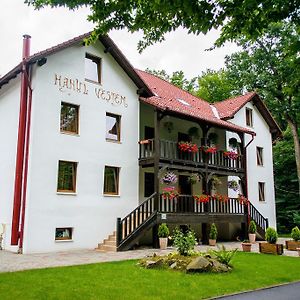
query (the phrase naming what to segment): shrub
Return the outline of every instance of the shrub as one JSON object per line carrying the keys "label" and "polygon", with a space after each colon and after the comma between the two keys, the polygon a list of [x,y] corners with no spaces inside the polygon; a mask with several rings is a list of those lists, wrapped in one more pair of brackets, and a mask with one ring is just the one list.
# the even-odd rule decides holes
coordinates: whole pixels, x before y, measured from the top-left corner
{"label": "shrub", "polygon": [[169,230],[167,225],[165,224],[167,223],[163,223],[159,225],[158,232],[158,236],[161,238],[165,238],[169,236]]}
{"label": "shrub", "polygon": [[267,241],[268,242],[272,244],[276,244],[278,237],[278,235],[275,229],[270,227],[266,230],[265,238]]}
{"label": "shrub", "polygon": [[255,234],[257,229],[256,224],[253,220],[251,222],[250,220],[248,231],[250,234]]}
{"label": "shrub", "polygon": [[230,262],[237,251],[239,249],[230,250],[226,250],[225,246],[223,244],[222,247],[219,247],[218,245],[218,250],[210,250],[209,252],[211,255],[216,257],[216,258],[219,262],[224,264],[228,266],[231,266]]}
{"label": "shrub", "polygon": [[291,232],[291,236],[293,240],[298,241],[300,240],[300,230],[297,226],[293,228]]}
{"label": "shrub", "polygon": [[179,254],[185,256],[191,255],[196,244],[196,240],[194,232],[191,230],[189,230],[185,233],[184,233],[177,228],[175,228],[173,235],[174,245]]}
{"label": "shrub", "polygon": [[216,225],[213,223],[212,222],[210,229],[209,235],[209,239],[216,240],[217,238],[218,233]]}

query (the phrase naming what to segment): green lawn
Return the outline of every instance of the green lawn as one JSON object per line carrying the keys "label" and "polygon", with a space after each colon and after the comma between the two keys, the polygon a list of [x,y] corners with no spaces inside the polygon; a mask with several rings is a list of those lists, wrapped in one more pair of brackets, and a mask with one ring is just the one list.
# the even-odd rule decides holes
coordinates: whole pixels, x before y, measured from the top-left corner
{"label": "green lawn", "polygon": [[68,267],[53,268],[10,273],[0,273],[0,300],[11,299],[60,299],[108,299],[112,300],[119,299],[201,299],[209,297],[268,286],[275,284],[300,280],[300,258],[238,252],[234,258],[233,263],[235,268],[231,273],[215,274],[197,274],[189,275],[178,272],[166,270],[148,270],[138,267],[135,260]]}

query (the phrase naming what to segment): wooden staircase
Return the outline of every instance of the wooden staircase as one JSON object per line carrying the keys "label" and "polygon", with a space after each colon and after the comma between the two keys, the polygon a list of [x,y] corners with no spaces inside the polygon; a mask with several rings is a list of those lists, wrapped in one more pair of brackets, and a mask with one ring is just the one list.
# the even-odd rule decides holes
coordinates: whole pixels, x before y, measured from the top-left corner
{"label": "wooden staircase", "polygon": [[96,251],[103,252],[115,252],[117,251],[116,240],[116,231],[114,231],[113,234],[109,235],[108,238],[104,239],[103,243],[99,243],[97,249],[96,247]]}

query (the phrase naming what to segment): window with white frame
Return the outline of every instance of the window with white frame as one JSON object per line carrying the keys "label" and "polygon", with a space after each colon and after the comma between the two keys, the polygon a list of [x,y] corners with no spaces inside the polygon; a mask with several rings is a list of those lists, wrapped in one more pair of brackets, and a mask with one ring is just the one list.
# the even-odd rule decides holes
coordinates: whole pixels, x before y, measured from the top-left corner
{"label": "window with white frame", "polygon": [[73,232],[73,228],[69,227],[64,227],[66,228],[56,228],[55,233],[55,238],[56,242],[58,240],[72,240]]}
{"label": "window with white frame", "polygon": [[265,182],[258,182],[258,187],[259,197],[259,201],[264,202],[265,200]]}
{"label": "window with white frame", "polygon": [[256,150],[257,158],[257,165],[259,166],[263,166],[263,148],[261,147],[256,147],[257,151]]}
{"label": "window with white frame", "polygon": [[101,83],[101,58],[86,53],[85,60],[85,78],[86,80],[98,83]]}
{"label": "window with white frame", "polygon": [[78,134],[79,113],[79,106],[63,102],[61,104],[60,127],[61,132]]}
{"label": "window with white frame", "polygon": [[253,127],[253,113],[252,109],[248,108],[246,108],[246,125],[250,127]]}
{"label": "window with white frame", "polygon": [[103,193],[106,195],[119,195],[119,178],[120,168],[118,167],[109,166],[105,166],[104,175],[104,180]]}
{"label": "window with white frame", "polygon": [[59,161],[58,166],[58,173],[57,188],[57,192],[74,193],[76,192],[76,186],[77,166],[77,162],[65,161]]}

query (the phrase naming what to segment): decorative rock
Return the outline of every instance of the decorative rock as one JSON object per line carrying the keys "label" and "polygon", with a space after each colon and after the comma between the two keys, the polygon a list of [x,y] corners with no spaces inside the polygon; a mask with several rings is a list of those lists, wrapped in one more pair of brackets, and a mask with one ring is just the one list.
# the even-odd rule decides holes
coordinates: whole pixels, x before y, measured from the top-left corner
{"label": "decorative rock", "polygon": [[176,269],[177,265],[177,262],[174,262],[174,263],[170,265],[171,270],[172,269]]}
{"label": "decorative rock", "polygon": [[212,272],[220,273],[225,272],[227,272],[231,270],[231,268],[230,267],[225,265],[226,264],[223,264],[216,260],[212,260]]}
{"label": "decorative rock", "polygon": [[210,261],[207,259],[203,257],[196,257],[192,262],[188,264],[187,269],[186,267],[187,272],[203,272],[207,271],[210,267]]}
{"label": "decorative rock", "polygon": [[151,260],[147,260],[145,263],[145,267],[148,268],[154,268],[160,266],[162,266],[163,262],[163,259],[158,259],[157,261]]}

